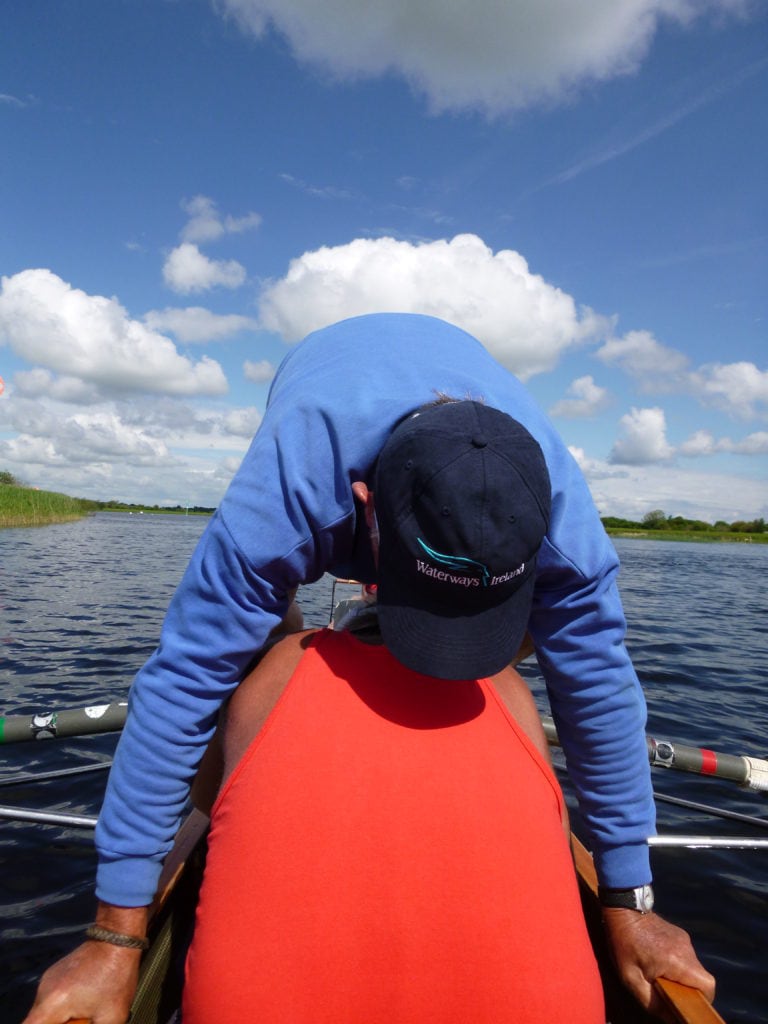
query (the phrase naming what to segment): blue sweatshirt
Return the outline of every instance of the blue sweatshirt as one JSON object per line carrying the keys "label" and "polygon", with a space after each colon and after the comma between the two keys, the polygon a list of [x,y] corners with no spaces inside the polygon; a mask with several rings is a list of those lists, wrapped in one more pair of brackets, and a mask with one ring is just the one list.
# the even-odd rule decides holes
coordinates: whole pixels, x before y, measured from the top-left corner
{"label": "blue sweatshirt", "polygon": [[540,553],[530,627],[558,730],[591,839],[600,882],[608,887],[631,887],[651,880],[646,839],[654,831],[654,809],[645,738],[645,703],[624,643],[625,621],[616,586],[618,559],[600,521],[583,476],[558,434],[521,384],[470,335],[438,319],[418,315],[380,314],[351,319],[312,334],[286,356],[273,382],[264,419],[219,508],[204,533],[168,609],[158,649],[138,673],[131,688],[128,719],[117,749],[96,834],[98,856],[97,895],[104,901],[127,907],[150,903],[163,858],[170,848],[196,767],[215,726],[217,711],[287,608],[290,589],[328,573],[363,580],[375,579],[362,515],[357,516],[350,484],[369,479],[372,462],[400,417],[443,392],[457,398],[480,399],[518,419],[541,444],[553,485],[551,526]]}

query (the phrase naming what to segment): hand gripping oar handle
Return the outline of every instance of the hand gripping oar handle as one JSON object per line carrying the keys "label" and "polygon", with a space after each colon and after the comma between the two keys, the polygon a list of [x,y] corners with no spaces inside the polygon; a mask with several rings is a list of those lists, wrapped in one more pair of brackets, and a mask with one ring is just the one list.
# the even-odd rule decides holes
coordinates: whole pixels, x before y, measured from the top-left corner
{"label": "hand gripping oar handle", "polygon": [[666,1007],[676,1015],[676,1019],[692,1024],[726,1024],[721,1016],[706,999],[702,992],[665,978],[657,978],[654,982],[654,988],[663,1001]]}
{"label": "hand gripping oar handle", "polygon": [[56,711],[44,711],[29,715],[0,716],[0,744],[86,735],[118,731],[124,726],[127,713],[127,701],[109,704],[96,705],[80,709]]}
{"label": "hand gripping oar handle", "polygon": [[[681,1024],[726,1024],[718,1012],[706,999],[701,991],[664,978],[656,978],[653,983],[655,990],[663,1000],[671,1019]],[[571,832],[571,843],[575,869],[582,885],[587,889],[593,901],[598,902],[598,884],[596,872],[591,854],[575,835]]]}
{"label": "hand gripping oar handle", "polygon": [[[651,765],[704,775],[709,775],[733,781],[752,790],[768,791],[768,760],[745,756],[736,756],[657,739],[647,735],[648,758]],[[560,745],[553,719],[548,717],[542,719],[545,734],[551,744]]]}

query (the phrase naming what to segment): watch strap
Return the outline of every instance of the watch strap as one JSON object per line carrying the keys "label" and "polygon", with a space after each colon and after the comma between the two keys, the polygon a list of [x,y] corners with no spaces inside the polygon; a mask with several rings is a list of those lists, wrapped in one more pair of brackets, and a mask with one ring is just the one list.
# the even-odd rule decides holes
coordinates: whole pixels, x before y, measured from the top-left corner
{"label": "watch strap", "polygon": [[598,900],[603,907],[612,908],[630,909],[643,914],[651,913],[654,903],[654,894],[651,884],[625,889],[615,889],[598,887]]}

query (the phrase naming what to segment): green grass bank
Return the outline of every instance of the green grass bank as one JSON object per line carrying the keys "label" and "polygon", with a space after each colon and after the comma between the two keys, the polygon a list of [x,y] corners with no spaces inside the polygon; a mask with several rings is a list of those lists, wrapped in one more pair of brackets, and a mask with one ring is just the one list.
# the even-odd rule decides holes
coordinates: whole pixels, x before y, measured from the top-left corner
{"label": "green grass bank", "polygon": [[701,530],[693,531],[653,529],[640,529],[636,530],[606,527],[606,531],[610,536],[645,540],[668,541],[678,541],[702,543],[732,543],[736,542],[751,543],[768,543],[768,533],[756,533],[726,532],[714,530],[707,531]]}

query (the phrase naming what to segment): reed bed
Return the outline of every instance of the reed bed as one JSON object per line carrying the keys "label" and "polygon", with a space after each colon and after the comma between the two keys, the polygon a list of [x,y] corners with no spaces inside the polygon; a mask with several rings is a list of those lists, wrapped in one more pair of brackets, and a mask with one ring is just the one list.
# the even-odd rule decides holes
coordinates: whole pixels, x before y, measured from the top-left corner
{"label": "reed bed", "polygon": [[39,526],[78,520],[88,514],[90,503],[81,499],[74,498],[58,493],[17,486],[0,486],[0,527],[16,527]]}

